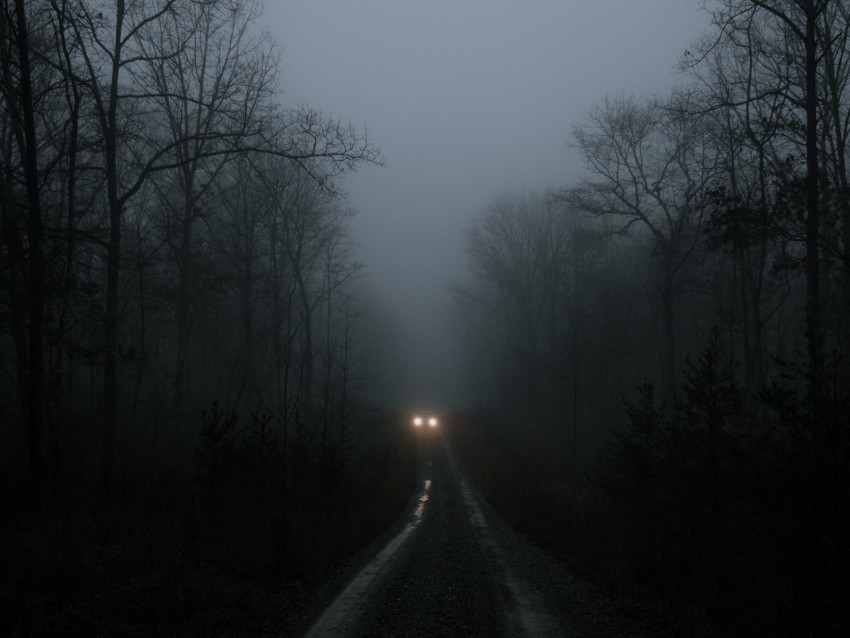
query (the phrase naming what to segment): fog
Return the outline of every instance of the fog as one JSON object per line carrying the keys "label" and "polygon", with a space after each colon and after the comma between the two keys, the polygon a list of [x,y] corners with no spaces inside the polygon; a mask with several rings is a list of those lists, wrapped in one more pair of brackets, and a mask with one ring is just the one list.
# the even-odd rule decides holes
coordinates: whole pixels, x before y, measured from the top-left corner
{"label": "fog", "polygon": [[659,0],[536,1],[531,3],[480,0],[464,2],[300,1],[276,0],[268,4],[263,24],[282,47],[281,87],[285,104],[305,103],[366,130],[385,155],[385,167],[365,167],[345,180],[350,205],[358,212],[351,231],[366,269],[364,283],[398,321],[398,369],[384,374],[380,394],[394,402],[436,405],[462,404],[467,394],[457,341],[453,336],[451,299],[446,283],[464,279],[463,230],[471,217],[497,195],[508,190],[542,191],[571,185],[582,176],[582,161],[569,145],[572,127],[581,122],[588,108],[609,95],[661,96],[684,80],[675,68],[682,53],[708,28],[709,16],[694,2]]}
{"label": "fog", "polygon": [[573,635],[690,634],[702,636],[850,636],[850,196],[850,0],[439,0],[415,3],[401,0],[0,0],[0,573],[0,630],[5,635],[392,635]]}

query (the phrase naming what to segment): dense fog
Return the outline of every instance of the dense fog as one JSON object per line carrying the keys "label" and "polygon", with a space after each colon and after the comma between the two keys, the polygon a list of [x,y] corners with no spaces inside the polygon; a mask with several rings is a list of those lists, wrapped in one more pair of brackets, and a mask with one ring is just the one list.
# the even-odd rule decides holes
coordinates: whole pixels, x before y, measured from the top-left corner
{"label": "dense fog", "polygon": [[283,45],[282,87],[286,101],[309,103],[357,125],[365,125],[386,156],[386,167],[361,169],[344,184],[358,213],[351,230],[365,265],[365,282],[396,313],[404,332],[403,366],[409,362],[399,399],[449,406],[465,404],[468,380],[458,348],[456,318],[447,288],[467,276],[462,232],[471,218],[505,190],[552,190],[578,179],[583,170],[581,158],[569,147],[571,126],[582,120],[588,108],[609,93],[647,96],[665,92],[683,79],[676,71],[677,58],[711,21],[696,3],[656,0],[646,3],[615,1],[581,3],[539,2],[532,8],[516,2],[442,2],[419,6],[378,2],[275,2],[268,5],[265,24]]}
{"label": "dense fog", "polygon": [[[105,45],[109,14],[100,9],[44,6],[33,14],[36,38],[60,37],[47,60],[36,59],[34,82],[49,82],[50,65],[81,65],[64,93],[46,83],[38,100],[37,136],[62,131],[38,157],[45,166],[44,227],[50,247],[46,295],[65,287],[47,316],[49,381],[56,396],[45,418],[77,401],[76,454],[101,446],[134,449],[140,436],[153,447],[129,465],[168,458],[173,466],[192,445],[197,415],[214,400],[241,411],[280,411],[286,423],[313,407],[319,356],[332,367],[330,314],[339,311],[354,328],[341,330],[358,347],[357,397],[348,392],[345,402],[386,407],[448,409],[482,401],[480,365],[464,346],[469,333],[491,330],[493,316],[468,317],[458,294],[472,283],[466,233],[496,198],[522,193],[545,199],[587,174],[570,132],[605,95],[658,96],[683,80],[676,68],[680,54],[707,26],[711,18],[697,6],[671,1],[639,6],[624,1],[571,7],[546,2],[533,12],[512,3],[408,6],[379,3],[261,3],[250,0],[148,14],[143,6],[127,5],[128,25],[149,18],[142,29]],[[24,316],[12,311],[5,345],[13,362],[25,348]],[[5,430],[9,459],[20,459],[21,429]],[[26,240],[7,231],[6,252],[11,263]],[[4,386],[4,400],[21,419],[12,380]],[[15,262],[5,272],[25,277],[26,263]],[[314,218],[289,214],[306,201]],[[9,305],[27,303],[9,287]],[[105,417],[107,443],[96,432]],[[60,23],[50,11],[71,11]],[[234,313],[226,321],[215,304]],[[292,407],[277,407],[285,393]],[[88,37],[74,21],[85,20]]]}
{"label": "dense fog", "polygon": [[[408,2],[256,0],[0,0],[0,572],[14,575],[0,590],[0,633],[23,635],[195,634],[233,628],[244,611],[255,629],[303,604],[338,567],[399,521],[428,467],[474,502],[467,475],[501,517],[566,565],[611,589],[628,612],[678,635],[842,635],[847,623],[850,468],[850,184],[850,0],[661,0]],[[147,625],[119,595],[126,584],[140,608],[159,610]],[[413,411],[435,428],[433,441],[412,430]]]}

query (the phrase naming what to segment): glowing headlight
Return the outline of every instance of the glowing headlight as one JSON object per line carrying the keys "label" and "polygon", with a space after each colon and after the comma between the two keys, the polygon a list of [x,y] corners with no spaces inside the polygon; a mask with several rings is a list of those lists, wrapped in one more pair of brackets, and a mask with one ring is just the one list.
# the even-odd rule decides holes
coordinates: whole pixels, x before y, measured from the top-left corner
{"label": "glowing headlight", "polygon": [[420,417],[415,417],[413,421],[414,426],[416,426],[418,427],[422,425],[423,421],[424,420]]}
{"label": "glowing headlight", "polygon": [[431,417],[430,419],[429,417],[428,423],[430,427],[435,427],[438,425],[438,421],[435,417]]}

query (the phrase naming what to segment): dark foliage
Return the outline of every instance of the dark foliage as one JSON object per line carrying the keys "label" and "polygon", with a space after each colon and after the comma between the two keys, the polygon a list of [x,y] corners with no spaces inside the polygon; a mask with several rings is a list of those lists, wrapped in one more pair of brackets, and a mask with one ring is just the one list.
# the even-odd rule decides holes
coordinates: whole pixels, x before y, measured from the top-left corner
{"label": "dark foliage", "polygon": [[850,538],[847,513],[840,503],[850,502],[846,432],[848,425],[847,399],[830,391],[814,406],[792,388],[805,386],[806,371],[787,368],[785,378],[757,397],[742,397],[715,335],[696,363],[688,363],[675,417],[667,422],[652,401],[652,386],[640,387],[637,401],[627,404],[628,426],[600,470],[606,492],[618,500],[628,518],[637,568],[633,573],[639,587],[674,596],[706,612],[722,633],[738,635],[840,635],[839,627],[847,627],[848,564],[845,546]]}
{"label": "dark foliage", "polygon": [[830,365],[835,385],[824,391],[817,406],[806,400],[806,368],[783,365],[784,374],[766,390],[750,397],[737,387],[733,365],[715,332],[698,359],[687,363],[682,390],[672,413],[658,400],[652,383],[639,386],[633,399],[625,401],[626,422],[592,476],[581,487],[573,487],[562,465],[542,463],[543,453],[486,413],[471,414],[454,436],[471,473],[491,501],[509,521],[577,569],[608,585],[627,614],[651,618],[676,634],[694,636],[841,636],[850,624],[846,602],[850,597],[847,544],[850,540],[848,436],[850,406],[838,383],[840,365]]}
{"label": "dark foliage", "polygon": [[335,567],[393,523],[407,505],[415,477],[416,442],[393,415],[374,413],[370,419],[351,424],[358,434],[339,473],[344,479],[327,484],[315,456],[302,465],[313,467],[283,488],[283,455],[275,421],[255,410],[247,422],[214,404],[203,412],[195,476],[158,477],[128,486],[119,509],[106,510],[83,492],[72,493],[35,514],[18,516],[0,523],[0,635],[80,636],[103,635],[142,636],[252,635],[271,625],[278,625]]}

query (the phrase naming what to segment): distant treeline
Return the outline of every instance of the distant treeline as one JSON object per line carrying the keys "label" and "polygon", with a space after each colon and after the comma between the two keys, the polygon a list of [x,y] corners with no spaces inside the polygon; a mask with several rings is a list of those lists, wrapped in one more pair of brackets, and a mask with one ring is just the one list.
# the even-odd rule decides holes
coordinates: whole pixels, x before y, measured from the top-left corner
{"label": "distant treeline", "polygon": [[668,98],[608,97],[573,129],[573,145],[590,172],[587,181],[548,194],[506,193],[491,202],[469,226],[466,239],[473,277],[455,290],[464,310],[469,367],[479,402],[502,415],[492,422],[509,441],[532,440],[550,480],[575,487],[594,485],[613,502],[611,524],[619,527],[623,566],[643,587],[670,597],[686,596],[715,622],[736,610],[735,594],[759,607],[721,624],[724,632],[759,635],[771,612],[779,620],[768,633],[838,635],[847,627],[850,521],[844,504],[850,501],[850,194],[847,147],[850,110],[850,3],[840,0],[767,1],[719,0],[707,3],[715,28],[683,55],[680,67],[689,80]]}

